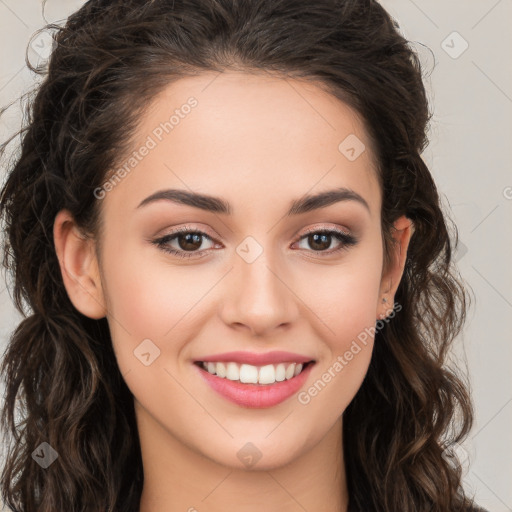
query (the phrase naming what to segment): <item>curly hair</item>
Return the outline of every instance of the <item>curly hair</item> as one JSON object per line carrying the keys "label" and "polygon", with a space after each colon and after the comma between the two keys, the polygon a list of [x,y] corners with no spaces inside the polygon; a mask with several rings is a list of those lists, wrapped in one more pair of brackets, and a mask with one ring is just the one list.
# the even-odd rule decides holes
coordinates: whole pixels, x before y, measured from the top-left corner
{"label": "curly hair", "polygon": [[[376,333],[375,345],[366,379],[344,413],[343,442],[351,510],[370,512],[441,512],[469,510],[474,505],[463,489],[459,462],[447,455],[451,446],[464,440],[471,428],[474,416],[467,381],[446,363],[450,348],[463,326],[470,297],[451,257],[458,229],[452,237],[436,186],[421,154],[428,143],[426,129],[431,116],[418,57],[400,31],[399,25],[376,0],[89,0],[62,25],[50,24],[55,44],[47,69],[32,68],[44,76],[25,108],[25,126],[0,147],[2,156],[15,137],[20,135],[21,149],[10,161],[0,199],[0,213],[5,224],[3,263],[13,279],[13,300],[24,318],[10,338],[0,371],[7,385],[1,425],[11,441],[1,479],[2,499],[11,510],[29,512],[137,511],[144,478],[132,397],[117,366],[107,321],[87,318],[73,307],[64,287],[53,240],[53,224],[58,211],[68,209],[84,232],[96,235],[100,227],[101,214],[95,192],[129,147],[136,124],[152,99],[172,81],[210,71],[220,72],[231,69],[266,72],[313,81],[358,112],[374,145],[382,196],[381,222],[385,265],[391,260],[393,222],[403,214],[415,223],[403,274],[395,299],[402,307],[399,315]],[[48,471],[42,471],[30,455],[45,440],[61,455]]]}

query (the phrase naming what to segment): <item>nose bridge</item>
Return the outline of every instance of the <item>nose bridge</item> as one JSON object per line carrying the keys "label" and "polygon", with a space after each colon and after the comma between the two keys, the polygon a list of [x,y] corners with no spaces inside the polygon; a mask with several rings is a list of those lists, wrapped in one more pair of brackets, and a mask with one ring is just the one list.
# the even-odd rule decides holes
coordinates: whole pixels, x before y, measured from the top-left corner
{"label": "nose bridge", "polygon": [[224,321],[229,324],[242,324],[261,335],[266,331],[291,322],[297,317],[297,307],[294,303],[294,296],[286,284],[287,279],[285,266],[277,251],[269,246],[273,237],[266,237],[265,241],[261,243],[252,237],[247,237],[239,245],[234,256],[234,271],[231,277],[231,288],[227,294],[224,304]]}

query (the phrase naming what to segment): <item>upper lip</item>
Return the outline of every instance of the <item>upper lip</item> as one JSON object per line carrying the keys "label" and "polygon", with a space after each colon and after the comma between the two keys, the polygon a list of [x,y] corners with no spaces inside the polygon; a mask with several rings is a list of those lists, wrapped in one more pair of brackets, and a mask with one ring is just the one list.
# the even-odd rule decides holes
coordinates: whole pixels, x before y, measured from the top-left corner
{"label": "upper lip", "polygon": [[284,351],[276,351],[264,353],[256,353],[240,351],[234,351],[202,357],[196,360],[198,362],[235,362],[241,364],[249,364],[255,366],[262,366],[270,364],[275,364],[288,362],[305,363],[314,360],[311,357]]}

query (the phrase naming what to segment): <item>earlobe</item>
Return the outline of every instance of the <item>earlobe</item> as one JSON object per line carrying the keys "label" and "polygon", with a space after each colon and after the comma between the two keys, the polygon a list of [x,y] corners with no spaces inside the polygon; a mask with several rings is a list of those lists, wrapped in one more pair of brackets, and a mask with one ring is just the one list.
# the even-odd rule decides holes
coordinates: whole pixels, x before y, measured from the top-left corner
{"label": "earlobe", "polygon": [[388,315],[394,304],[394,297],[402,277],[405,265],[410,240],[414,231],[414,225],[412,221],[405,216],[400,216],[394,223],[394,228],[392,231],[392,235],[395,242],[392,248],[392,259],[385,274],[382,276],[379,299],[379,304],[377,305],[378,317],[383,318]]}
{"label": "earlobe", "polygon": [[69,297],[76,309],[86,316],[95,319],[106,317],[106,310],[98,264],[95,249],[95,243],[94,239],[86,237],[80,230],[70,212],[62,209],[56,216],[53,229],[54,243],[64,284]]}

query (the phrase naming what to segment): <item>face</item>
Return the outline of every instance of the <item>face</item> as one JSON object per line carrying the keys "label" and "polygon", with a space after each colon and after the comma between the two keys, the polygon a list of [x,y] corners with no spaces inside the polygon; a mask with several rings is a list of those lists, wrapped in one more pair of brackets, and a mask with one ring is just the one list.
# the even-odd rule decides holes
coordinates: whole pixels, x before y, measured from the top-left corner
{"label": "face", "polygon": [[[311,82],[231,72],[217,75],[207,73],[175,82],[153,100],[134,134],[133,153],[119,163],[117,175],[97,193],[101,203],[102,227],[97,291],[104,303],[119,368],[134,397],[140,427],[217,463],[233,467],[244,467],[239,451],[250,442],[262,455],[259,468],[283,466],[313,447],[340,423],[341,415],[361,385],[368,368],[374,341],[370,330],[394,298],[390,294],[383,310],[382,295],[389,283],[383,275],[383,250],[380,223],[381,196],[368,137],[360,119],[350,108]],[[274,384],[233,384],[233,380],[208,373],[198,362],[208,360],[213,371],[223,372],[213,361],[237,361],[237,357],[220,354],[242,352],[240,362],[257,362],[243,370],[244,379],[252,379],[262,365],[270,375],[280,374],[279,361],[287,368],[295,360],[311,361],[297,377]],[[294,355],[277,356],[271,370],[266,360],[250,359],[248,354],[259,356],[284,350]],[[343,192],[330,201],[305,200],[329,191]],[[218,199],[194,199],[194,193]],[[229,374],[234,365],[223,365]]]}

